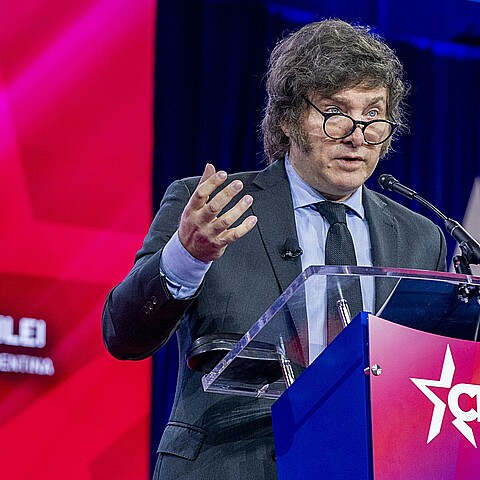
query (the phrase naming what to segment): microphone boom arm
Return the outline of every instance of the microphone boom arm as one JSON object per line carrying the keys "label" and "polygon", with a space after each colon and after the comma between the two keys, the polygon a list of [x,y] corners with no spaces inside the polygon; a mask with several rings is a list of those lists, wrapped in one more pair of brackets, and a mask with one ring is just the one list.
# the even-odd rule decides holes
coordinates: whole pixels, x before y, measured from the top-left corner
{"label": "microphone boom arm", "polygon": [[480,265],[480,243],[474,237],[470,235],[460,223],[455,220],[449,218],[442,213],[439,209],[422,197],[418,195],[415,191],[403,185],[391,175],[385,174],[381,174],[378,180],[381,187],[387,190],[399,193],[413,200],[417,201],[432,211],[443,220],[447,231],[457,242],[464,258],[457,256],[454,259],[454,263],[457,273],[472,274],[469,264]]}

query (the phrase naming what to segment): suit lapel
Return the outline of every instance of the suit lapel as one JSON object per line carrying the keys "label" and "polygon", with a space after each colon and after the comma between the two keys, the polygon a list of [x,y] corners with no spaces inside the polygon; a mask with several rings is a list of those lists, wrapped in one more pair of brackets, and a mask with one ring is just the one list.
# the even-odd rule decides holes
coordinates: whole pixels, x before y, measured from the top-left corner
{"label": "suit lapel", "polygon": [[258,227],[264,245],[281,289],[283,292],[301,272],[301,262],[299,257],[291,260],[286,260],[282,258],[286,240],[290,238],[298,241],[296,230],[291,192],[283,161],[277,161],[259,174],[253,182],[261,189],[254,194],[253,212],[258,218]]}
{"label": "suit lapel", "polygon": [[389,214],[387,204],[382,201],[380,197],[375,196],[373,192],[364,187],[363,192],[363,199],[366,217],[368,222],[372,249],[372,261],[374,266],[388,267],[398,267],[399,262],[397,224],[395,218]]}
{"label": "suit lapel", "polygon": [[[387,204],[376,194],[363,186],[363,199],[366,217],[368,222],[372,252],[372,262],[374,266],[381,267],[389,267],[396,268],[400,267],[399,256],[399,247],[398,226],[395,218],[389,213]],[[375,281],[376,307],[377,310],[381,307],[397,282],[395,280],[389,281]]]}
{"label": "suit lapel", "polygon": [[[254,195],[253,212],[258,218],[258,229],[270,262],[281,290],[285,290],[301,272],[301,261],[300,257],[293,259],[285,259],[281,257],[284,252],[286,239],[294,239],[298,243],[292,199],[290,186],[283,161],[277,161],[260,173],[253,182],[259,189]],[[291,315],[294,331],[289,328],[289,338],[284,340],[288,343],[290,356],[293,361],[301,365],[305,365],[308,358],[308,334],[304,304],[300,302],[301,306],[299,308],[289,305],[288,311]],[[289,320],[287,315],[285,321],[288,328]]]}

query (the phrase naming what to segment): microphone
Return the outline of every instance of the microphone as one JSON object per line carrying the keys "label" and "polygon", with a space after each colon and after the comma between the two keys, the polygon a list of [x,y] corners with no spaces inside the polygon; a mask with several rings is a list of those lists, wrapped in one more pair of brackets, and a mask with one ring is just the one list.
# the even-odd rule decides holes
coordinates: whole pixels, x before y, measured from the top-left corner
{"label": "microphone", "polygon": [[455,263],[455,267],[465,271],[459,271],[456,273],[467,273],[471,274],[468,264],[480,264],[480,243],[466,231],[464,227],[457,221],[449,218],[433,205],[429,202],[420,196],[413,190],[400,183],[393,175],[387,174],[382,174],[378,179],[379,184],[383,189],[395,192],[417,201],[432,211],[441,218],[444,222],[445,227],[447,231],[458,243],[467,263],[466,266],[462,259],[458,260],[462,265]]}
{"label": "microphone", "polygon": [[415,191],[401,184],[393,175],[387,174],[383,174],[379,177],[378,181],[380,185],[383,189],[399,193],[413,200],[417,194]]}
{"label": "microphone", "polygon": [[293,238],[287,238],[284,244],[283,248],[283,252],[281,255],[282,258],[286,260],[290,259],[294,259],[302,255],[303,254],[303,250],[299,247],[297,240]]}

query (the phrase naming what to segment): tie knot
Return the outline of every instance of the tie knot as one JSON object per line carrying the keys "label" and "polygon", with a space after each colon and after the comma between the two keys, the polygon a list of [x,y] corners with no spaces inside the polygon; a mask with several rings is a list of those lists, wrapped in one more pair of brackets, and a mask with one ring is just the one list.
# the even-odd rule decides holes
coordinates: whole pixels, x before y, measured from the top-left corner
{"label": "tie knot", "polygon": [[326,218],[330,225],[337,223],[342,223],[346,224],[346,212],[348,207],[342,203],[338,203],[327,201],[314,204],[314,206],[319,212],[322,216]]}

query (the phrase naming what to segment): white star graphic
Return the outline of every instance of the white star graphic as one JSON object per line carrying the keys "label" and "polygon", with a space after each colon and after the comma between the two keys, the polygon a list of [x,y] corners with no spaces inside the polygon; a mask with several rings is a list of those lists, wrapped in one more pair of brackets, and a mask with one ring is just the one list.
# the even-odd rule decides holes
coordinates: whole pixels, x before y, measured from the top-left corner
{"label": "white star graphic", "polygon": [[465,437],[476,448],[477,447],[473,431],[466,423],[466,421],[478,420],[478,412],[473,409],[467,412],[460,409],[458,402],[460,395],[466,394],[473,398],[478,394],[479,385],[463,384],[455,385],[452,389],[452,383],[455,370],[455,366],[449,344],[447,345],[441,375],[439,380],[431,380],[412,378],[410,379],[433,404],[434,408],[427,440],[427,444],[431,442],[440,432],[444,416],[446,409],[446,405],[436,394],[431,391],[430,387],[437,387],[450,389],[448,396],[449,409],[456,418],[452,423]]}

